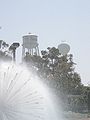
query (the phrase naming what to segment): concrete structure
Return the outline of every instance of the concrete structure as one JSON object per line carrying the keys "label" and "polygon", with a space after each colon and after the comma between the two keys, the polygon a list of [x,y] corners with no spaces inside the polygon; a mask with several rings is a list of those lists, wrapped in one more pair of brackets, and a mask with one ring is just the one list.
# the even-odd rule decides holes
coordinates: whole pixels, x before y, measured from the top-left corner
{"label": "concrete structure", "polygon": [[28,34],[23,36],[23,43],[22,47],[23,45],[22,52],[22,57],[23,59],[26,53],[27,52],[32,55],[35,55],[33,54],[38,55],[39,55],[39,49],[37,39],[38,36],[30,33]]}

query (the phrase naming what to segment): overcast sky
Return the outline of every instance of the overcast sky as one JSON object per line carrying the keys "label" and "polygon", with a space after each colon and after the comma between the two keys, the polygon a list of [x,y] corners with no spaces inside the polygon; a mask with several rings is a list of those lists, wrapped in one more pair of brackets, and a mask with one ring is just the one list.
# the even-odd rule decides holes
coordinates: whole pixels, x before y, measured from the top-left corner
{"label": "overcast sky", "polygon": [[[11,44],[15,41],[21,42],[22,44],[22,36],[28,33],[29,32],[34,33],[38,36],[38,40],[40,49],[45,49],[49,46],[53,46],[57,47],[61,42],[62,40],[66,40],[66,41],[71,47],[70,53],[72,53],[74,57],[74,62],[77,62],[76,71],[81,74],[82,82],[86,84],[90,84],[90,0],[0,0],[0,26],[2,26],[2,29],[0,29],[0,39],[2,39]],[[21,48],[19,48],[18,53],[17,52],[18,58],[16,58],[20,61],[19,55],[21,54]]]}

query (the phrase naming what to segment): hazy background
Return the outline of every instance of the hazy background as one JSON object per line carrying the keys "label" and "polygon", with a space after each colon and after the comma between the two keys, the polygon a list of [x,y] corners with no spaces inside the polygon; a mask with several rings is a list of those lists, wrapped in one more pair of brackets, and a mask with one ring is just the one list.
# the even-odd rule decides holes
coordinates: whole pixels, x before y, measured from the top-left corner
{"label": "hazy background", "polygon": [[[70,54],[71,52],[74,56],[74,60],[77,64],[76,69],[80,74],[82,79],[83,84],[90,84],[90,62],[89,64],[90,58],[90,52],[89,54],[90,48],[90,0],[0,0],[0,26],[2,26],[2,28],[0,31],[0,39],[2,39],[11,44],[15,41],[22,43],[22,36],[28,33],[29,32],[34,33],[39,36],[38,37],[39,46],[40,50],[45,49],[49,46],[53,46],[57,47],[61,42],[62,40],[66,40],[66,41],[71,47]],[[19,63],[21,60],[21,48],[19,48],[17,54],[17,59]]]}

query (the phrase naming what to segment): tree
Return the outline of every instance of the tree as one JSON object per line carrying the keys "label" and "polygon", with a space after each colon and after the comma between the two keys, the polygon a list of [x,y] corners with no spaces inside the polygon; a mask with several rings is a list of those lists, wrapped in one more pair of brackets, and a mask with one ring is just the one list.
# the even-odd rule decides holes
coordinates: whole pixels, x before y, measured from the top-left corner
{"label": "tree", "polygon": [[0,40],[0,60],[3,61],[3,60],[5,61],[9,61],[13,58],[9,55],[9,49],[8,51],[9,46],[10,45],[5,42],[6,41]]}
{"label": "tree", "polygon": [[[81,83],[81,79],[79,74],[75,71],[75,67],[76,63],[73,62],[73,56],[74,55],[70,54],[63,56],[60,54],[58,49],[54,47],[50,48],[49,46],[47,49],[48,50],[42,50],[41,52],[41,56],[35,56],[37,55],[31,56],[31,55],[27,53],[24,59],[28,65],[31,69],[33,68],[38,73],[39,77],[40,77],[45,80],[46,83],[53,89],[60,99],[62,99],[64,104],[66,103],[66,106],[67,104],[69,110],[81,112],[87,105],[87,99],[88,91],[90,91],[90,87],[86,87]],[[69,103],[69,107],[68,105]]]}
{"label": "tree", "polygon": [[37,55],[32,56],[27,53],[26,54],[26,55],[24,59],[30,66],[34,66],[34,68],[37,68],[37,71],[40,76],[41,77],[49,80],[50,82],[54,82],[54,86],[58,89],[66,94],[80,94],[81,90],[81,85],[82,87],[81,80],[81,79],[78,73],[75,72],[75,63],[73,61],[73,56],[72,54],[64,56],[63,56],[60,54],[58,49],[54,47],[50,48],[49,46],[47,49],[48,50],[42,50],[41,52],[41,56],[35,56]]}

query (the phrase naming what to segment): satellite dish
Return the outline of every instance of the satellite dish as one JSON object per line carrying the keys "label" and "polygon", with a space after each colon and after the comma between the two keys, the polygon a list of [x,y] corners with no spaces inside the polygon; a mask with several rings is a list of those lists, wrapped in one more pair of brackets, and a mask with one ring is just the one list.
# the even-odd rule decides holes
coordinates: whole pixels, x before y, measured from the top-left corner
{"label": "satellite dish", "polygon": [[70,50],[70,46],[68,44],[64,43],[61,43],[63,44],[58,45],[59,52],[63,55],[65,56]]}

